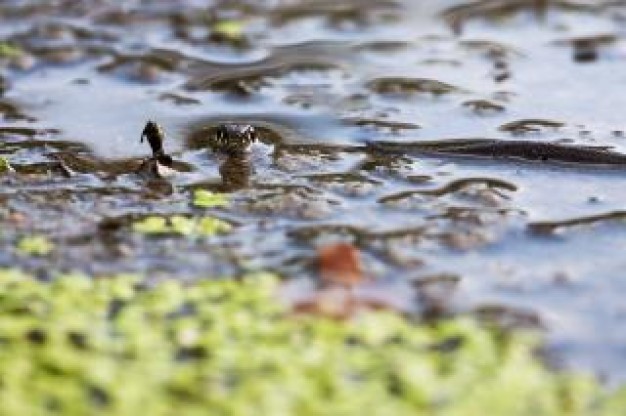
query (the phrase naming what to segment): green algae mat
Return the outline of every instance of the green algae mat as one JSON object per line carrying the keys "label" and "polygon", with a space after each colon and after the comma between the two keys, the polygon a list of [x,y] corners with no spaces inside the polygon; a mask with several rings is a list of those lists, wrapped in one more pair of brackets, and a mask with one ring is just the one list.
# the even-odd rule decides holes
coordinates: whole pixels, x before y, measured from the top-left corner
{"label": "green algae mat", "polygon": [[391,311],[363,312],[346,321],[295,313],[276,296],[281,281],[273,275],[258,273],[234,280],[202,280],[187,284],[171,281],[154,282],[131,276],[93,278],[77,275],[62,276],[45,283],[14,270],[0,271],[0,415],[208,415],[507,415],[619,415],[626,406],[626,393],[602,390],[591,378],[550,372],[537,361],[536,337],[520,332],[510,333],[479,327],[474,321],[461,317],[431,325],[415,322]]}

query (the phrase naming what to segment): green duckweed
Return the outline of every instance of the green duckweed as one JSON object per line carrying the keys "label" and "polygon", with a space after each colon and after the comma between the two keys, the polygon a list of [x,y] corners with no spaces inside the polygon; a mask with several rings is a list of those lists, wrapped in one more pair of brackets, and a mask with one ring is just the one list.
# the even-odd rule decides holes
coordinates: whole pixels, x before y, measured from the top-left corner
{"label": "green duckweed", "polygon": [[133,230],[144,234],[153,235],[161,235],[172,234],[184,236],[191,236],[206,237],[229,232],[233,228],[228,222],[212,217],[190,218],[183,216],[176,215],[168,218],[160,216],[150,216],[133,223]]}
{"label": "green duckweed", "polygon": [[0,42],[0,58],[12,58],[19,57],[23,53],[21,49],[18,47],[9,43],[4,42]]}
{"label": "green duckweed", "polygon": [[229,205],[228,196],[224,194],[218,193],[213,193],[213,192],[201,189],[199,189],[194,192],[193,201],[193,205],[197,207],[203,208],[207,208],[226,207]]}
{"label": "green duckweed", "polygon": [[240,20],[223,20],[215,23],[212,27],[212,32],[220,35],[228,39],[237,40],[241,39],[243,36],[244,22]]}
{"label": "green duckweed", "polygon": [[4,157],[0,156],[0,174],[12,173],[14,170],[7,159]]}
{"label": "green duckweed", "polygon": [[524,334],[506,335],[479,327],[473,321],[459,318],[433,326],[417,325],[392,312],[364,313],[346,322],[310,316],[294,316],[275,299],[278,279],[270,274],[253,274],[236,282],[231,280],[201,280],[187,286],[173,280],[150,285],[133,276],[90,279],[80,275],[60,277],[47,284],[12,270],[0,271],[0,414],[5,415],[179,415],[442,415],[449,416],[620,415],[626,404],[625,394],[606,397],[591,378],[550,373],[534,359],[535,338]]}
{"label": "green duckweed", "polygon": [[31,236],[25,236],[20,239],[17,244],[17,250],[24,255],[37,256],[45,256],[51,253],[54,248],[54,244],[46,237],[42,235],[33,235]]}

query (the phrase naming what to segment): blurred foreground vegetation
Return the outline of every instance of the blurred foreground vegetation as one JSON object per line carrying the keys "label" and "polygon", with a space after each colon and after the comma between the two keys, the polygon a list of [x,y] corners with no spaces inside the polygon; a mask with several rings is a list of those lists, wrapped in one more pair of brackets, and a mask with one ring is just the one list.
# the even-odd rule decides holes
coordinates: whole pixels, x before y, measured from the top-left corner
{"label": "blurred foreground vegetation", "polygon": [[466,318],[457,318],[434,325],[415,323],[394,312],[365,312],[346,320],[295,314],[275,296],[281,281],[271,274],[254,274],[239,280],[202,280],[187,284],[172,281],[150,282],[129,275],[94,279],[72,274],[45,283],[14,270],[0,271],[0,399],[2,415],[81,415],[104,414],[127,415],[358,415],[620,415],[626,407],[626,392],[605,392],[592,378],[549,372],[536,358],[537,339],[533,336],[482,328]]}

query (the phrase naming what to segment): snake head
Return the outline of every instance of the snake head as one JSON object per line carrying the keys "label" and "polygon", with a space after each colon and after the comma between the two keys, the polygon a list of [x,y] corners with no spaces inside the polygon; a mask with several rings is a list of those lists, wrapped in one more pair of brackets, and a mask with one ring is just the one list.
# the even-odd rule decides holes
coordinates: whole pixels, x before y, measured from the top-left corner
{"label": "snake head", "polygon": [[222,124],[216,128],[214,137],[209,146],[215,151],[231,155],[234,155],[244,153],[250,145],[258,139],[256,131],[254,127],[250,125],[228,124]]}

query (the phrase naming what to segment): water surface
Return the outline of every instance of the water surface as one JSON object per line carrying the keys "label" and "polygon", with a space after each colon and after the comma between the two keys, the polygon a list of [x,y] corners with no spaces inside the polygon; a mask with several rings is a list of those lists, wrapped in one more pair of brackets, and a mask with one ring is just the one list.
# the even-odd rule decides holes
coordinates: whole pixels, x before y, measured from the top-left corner
{"label": "water surface", "polygon": [[[459,280],[457,285],[444,285],[443,308],[447,311],[491,311],[506,324],[544,327],[555,355],[563,365],[583,368],[622,382],[626,374],[626,310],[620,297],[626,286],[622,250],[626,247],[624,166],[592,166],[574,163],[532,162],[511,158],[473,157],[376,151],[367,142],[417,143],[461,139],[523,140],[577,146],[607,147],[626,154],[623,86],[626,82],[625,6],[619,2],[520,1],[440,2],[386,1],[254,1],[69,1],[45,2],[20,0],[2,2],[0,38],[23,52],[1,59],[0,151],[16,168],[19,175],[2,178],[0,265],[20,265],[48,278],[52,270],[76,270],[99,274],[133,271],[184,278],[235,273],[244,269],[273,269],[293,279],[315,278],[315,247],[333,241],[349,241],[361,247],[370,274],[409,291],[415,282]],[[133,233],[129,223],[150,213],[198,215],[206,212],[190,206],[192,188],[226,190],[231,196],[231,208],[208,211],[237,224],[235,233],[207,239],[149,238]],[[171,186],[152,187],[132,174],[128,158],[147,156],[149,149],[138,140],[146,120],[156,120],[168,134],[166,149],[194,169],[171,179]],[[214,126],[225,121],[256,125],[262,137],[244,161],[230,160],[203,147]],[[46,234],[59,247],[49,258],[28,258],[13,249],[19,236],[34,233]],[[68,179],[57,167],[59,156],[77,172]],[[235,25],[234,35],[217,30],[225,20]],[[424,298],[415,307],[427,310]]]}

